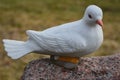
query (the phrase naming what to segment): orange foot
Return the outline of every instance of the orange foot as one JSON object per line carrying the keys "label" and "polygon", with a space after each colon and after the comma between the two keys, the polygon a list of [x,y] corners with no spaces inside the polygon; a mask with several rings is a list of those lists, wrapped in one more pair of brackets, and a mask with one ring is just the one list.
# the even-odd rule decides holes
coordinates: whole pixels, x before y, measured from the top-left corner
{"label": "orange foot", "polygon": [[76,68],[79,62],[79,57],[75,57],[61,56],[54,56],[52,55],[50,59],[51,59],[52,62],[56,64],[65,68],[70,69]]}

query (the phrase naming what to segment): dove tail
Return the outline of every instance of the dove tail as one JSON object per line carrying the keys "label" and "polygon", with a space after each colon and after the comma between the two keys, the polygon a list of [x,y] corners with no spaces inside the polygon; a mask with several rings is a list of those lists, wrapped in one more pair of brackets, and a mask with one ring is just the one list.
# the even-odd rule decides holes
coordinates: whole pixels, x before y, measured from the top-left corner
{"label": "dove tail", "polygon": [[31,52],[32,52],[28,45],[27,46],[26,42],[13,40],[4,39],[3,42],[4,43],[5,51],[6,51],[8,56],[9,56],[13,59],[17,59]]}

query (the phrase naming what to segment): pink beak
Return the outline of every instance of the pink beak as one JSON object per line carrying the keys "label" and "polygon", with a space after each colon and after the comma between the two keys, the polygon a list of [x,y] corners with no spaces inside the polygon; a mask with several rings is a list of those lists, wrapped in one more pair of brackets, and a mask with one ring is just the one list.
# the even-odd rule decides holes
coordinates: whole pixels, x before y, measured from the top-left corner
{"label": "pink beak", "polygon": [[103,27],[103,23],[102,20],[97,20],[96,23],[102,27]]}

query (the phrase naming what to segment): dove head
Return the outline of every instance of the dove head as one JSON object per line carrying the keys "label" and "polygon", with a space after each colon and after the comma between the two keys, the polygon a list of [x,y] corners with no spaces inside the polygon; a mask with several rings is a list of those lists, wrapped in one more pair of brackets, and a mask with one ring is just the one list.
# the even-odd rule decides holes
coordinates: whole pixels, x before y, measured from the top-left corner
{"label": "dove head", "polygon": [[92,5],[88,6],[86,10],[84,15],[83,20],[85,20],[86,24],[93,26],[94,25],[98,25],[103,26],[102,17],[103,19],[103,14],[102,9],[95,5]]}

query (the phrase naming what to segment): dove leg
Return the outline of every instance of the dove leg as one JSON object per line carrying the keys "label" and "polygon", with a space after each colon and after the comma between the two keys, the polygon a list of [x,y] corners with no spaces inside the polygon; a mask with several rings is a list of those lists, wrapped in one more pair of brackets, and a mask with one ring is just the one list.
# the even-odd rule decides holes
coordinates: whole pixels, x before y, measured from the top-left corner
{"label": "dove leg", "polygon": [[61,56],[57,56],[51,55],[50,60],[55,64],[63,67],[68,69],[72,69],[76,68],[79,62],[79,58],[77,57],[71,57]]}

